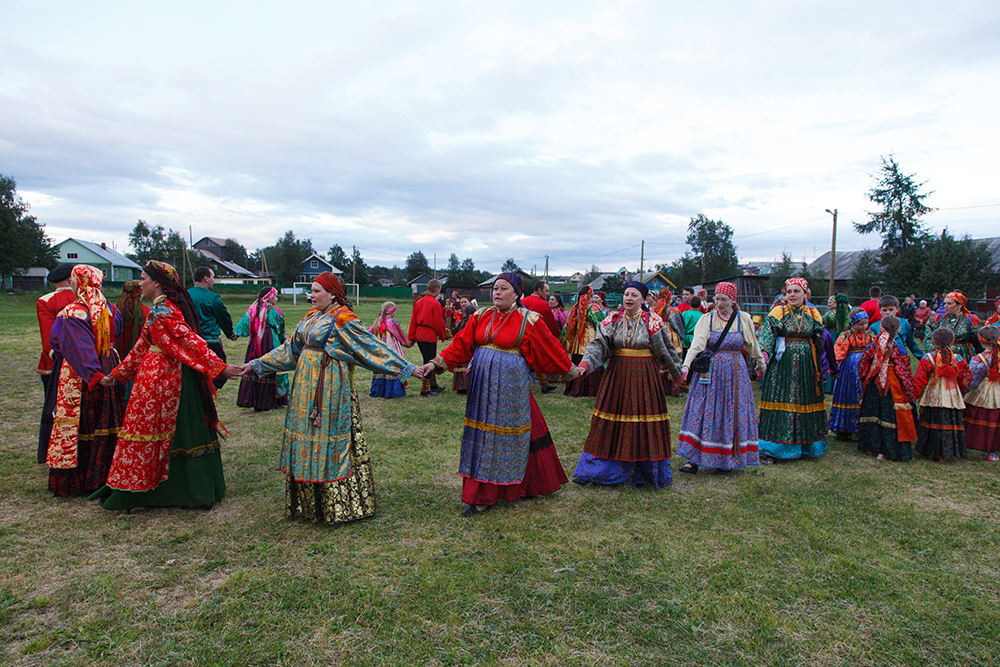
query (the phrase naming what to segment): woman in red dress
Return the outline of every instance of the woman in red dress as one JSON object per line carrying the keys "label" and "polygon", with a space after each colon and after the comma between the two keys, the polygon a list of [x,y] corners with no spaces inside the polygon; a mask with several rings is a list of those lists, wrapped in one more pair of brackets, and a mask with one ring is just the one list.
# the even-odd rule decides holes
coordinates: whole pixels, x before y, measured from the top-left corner
{"label": "woman in red dress", "polygon": [[464,516],[474,516],[490,508],[500,499],[509,501],[553,493],[568,481],[554,447],[545,422],[529,387],[532,372],[566,375],[573,367],[565,351],[536,313],[518,305],[523,290],[521,279],[517,274],[503,273],[496,279],[493,289],[493,307],[479,309],[444,351],[423,367],[425,373],[469,364],[468,392],[459,470],[464,478],[462,500],[468,505],[462,512]]}

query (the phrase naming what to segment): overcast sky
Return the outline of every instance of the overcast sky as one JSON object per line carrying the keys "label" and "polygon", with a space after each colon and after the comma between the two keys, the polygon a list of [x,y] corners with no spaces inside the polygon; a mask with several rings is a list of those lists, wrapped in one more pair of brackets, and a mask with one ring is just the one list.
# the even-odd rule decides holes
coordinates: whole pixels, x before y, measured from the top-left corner
{"label": "overcast sky", "polygon": [[59,2],[0,0],[0,173],[16,178],[19,192],[56,242],[70,236],[124,247],[137,219],[200,236],[234,237],[251,251],[271,244],[289,228],[324,252],[333,244],[359,247],[368,264],[401,265],[415,249],[444,265],[450,253],[473,258],[478,269],[496,270],[507,256],[541,271],[548,254],[552,273],[639,266],[639,241],[646,240],[645,265],[674,260],[685,251],[686,224],[698,212],[730,224],[742,260],[772,260],[786,250],[806,262],[830,249],[831,208],[840,210],[839,250],[879,246],[879,238],[858,236],[850,226],[872,208],[865,197],[883,155],[893,154],[905,172],[917,174],[938,210],[924,219],[931,230],[996,237],[1000,206],[997,161],[1000,150],[1000,3],[995,0],[822,2],[504,1],[426,2]]}

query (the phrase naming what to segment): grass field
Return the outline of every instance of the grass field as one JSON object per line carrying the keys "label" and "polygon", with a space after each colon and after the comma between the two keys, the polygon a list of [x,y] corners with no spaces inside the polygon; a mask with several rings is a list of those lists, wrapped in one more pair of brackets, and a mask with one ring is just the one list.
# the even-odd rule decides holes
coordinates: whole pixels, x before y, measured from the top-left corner
{"label": "grass field", "polygon": [[[332,528],[283,520],[283,479],[275,469],[284,415],[236,409],[236,381],[220,390],[219,415],[232,434],[222,445],[229,495],[211,511],[164,509],[112,514],[83,499],[53,499],[46,489],[47,470],[34,462],[41,393],[35,370],[39,348],[33,294],[0,298],[0,665],[1000,665],[1000,468],[973,452],[968,460],[942,464],[877,462],[857,453],[852,443],[834,442],[822,459],[761,467],[725,476],[676,474],[673,488],[661,490],[567,486],[548,498],[509,504],[474,519],[462,518],[457,466],[464,398],[449,391],[431,400],[411,395],[389,402],[366,397],[371,374],[360,370],[355,375],[375,467],[379,511],[373,519]],[[588,430],[590,403],[553,394],[536,394],[567,472],[572,472]],[[225,297],[234,320],[249,306],[250,298]],[[669,399],[674,438],[680,424],[684,400]],[[306,309],[282,303],[290,331]],[[246,341],[225,343],[230,360],[241,362]],[[358,314],[371,323],[380,304],[362,301]],[[407,325],[409,305],[400,303],[401,324]]]}

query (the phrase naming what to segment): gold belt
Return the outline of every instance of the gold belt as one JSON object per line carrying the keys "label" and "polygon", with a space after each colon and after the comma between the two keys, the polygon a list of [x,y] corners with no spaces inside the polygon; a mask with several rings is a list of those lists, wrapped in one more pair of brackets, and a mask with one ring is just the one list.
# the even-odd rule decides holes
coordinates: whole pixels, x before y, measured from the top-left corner
{"label": "gold belt", "polygon": [[652,352],[647,348],[641,349],[622,348],[614,350],[613,354],[615,356],[638,357],[652,357]]}
{"label": "gold belt", "polygon": [[518,348],[505,348],[492,344],[478,346],[482,348],[495,350],[507,353],[515,354],[519,356],[523,356],[521,352]]}

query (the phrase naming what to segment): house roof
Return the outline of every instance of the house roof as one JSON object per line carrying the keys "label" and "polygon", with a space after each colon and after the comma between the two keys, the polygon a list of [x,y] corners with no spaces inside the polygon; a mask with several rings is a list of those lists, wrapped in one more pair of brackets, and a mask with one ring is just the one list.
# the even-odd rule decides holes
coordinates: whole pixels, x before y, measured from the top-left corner
{"label": "house roof", "polygon": [[141,266],[119,253],[107,247],[103,247],[99,244],[70,237],[57,245],[58,248],[67,241],[72,241],[103,258],[114,266],[120,266],[142,270]]}
{"label": "house roof", "polygon": [[639,282],[647,283],[655,277],[658,276],[665,282],[669,284],[673,289],[677,289],[677,286],[672,283],[661,271],[647,271],[649,272],[644,272],[639,275]]}
{"label": "house roof", "polygon": [[204,240],[208,240],[220,246],[225,246],[225,244],[227,239],[216,237],[205,236],[198,243]]}
{"label": "house roof", "polygon": [[303,264],[308,261],[314,258],[321,262],[330,268],[331,272],[337,275],[342,275],[343,271],[321,256],[315,253],[313,253],[303,260]]}
{"label": "house roof", "polygon": [[221,259],[213,253],[199,248],[194,248],[195,252],[204,257],[208,258],[227,269],[238,276],[255,277],[255,274],[247,269],[235,263],[227,261]]}
{"label": "house roof", "polygon": [[[482,282],[477,286],[481,287],[485,287],[492,286],[497,278],[501,274],[497,274]],[[514,273],[521,275],[522,279],[527,280],[533,279],[531,275],[524,271],[520,269]]]}
{"label": "house roof", "polygon": [[[835,280],[840,281],[850,280],[863,251],[837,251],[835,263]],[[971,239],[975,242],[984,244],[989,250],[992,256],[995,267],[1000,267],[1000,236],[980,239]],[[815,274],[817,269],[825,274],[829,280],[830,270],[830,252],[826,252],[807,266],[807,271],[811,274]],[[873,251],[879,253],[878,248]]]}

